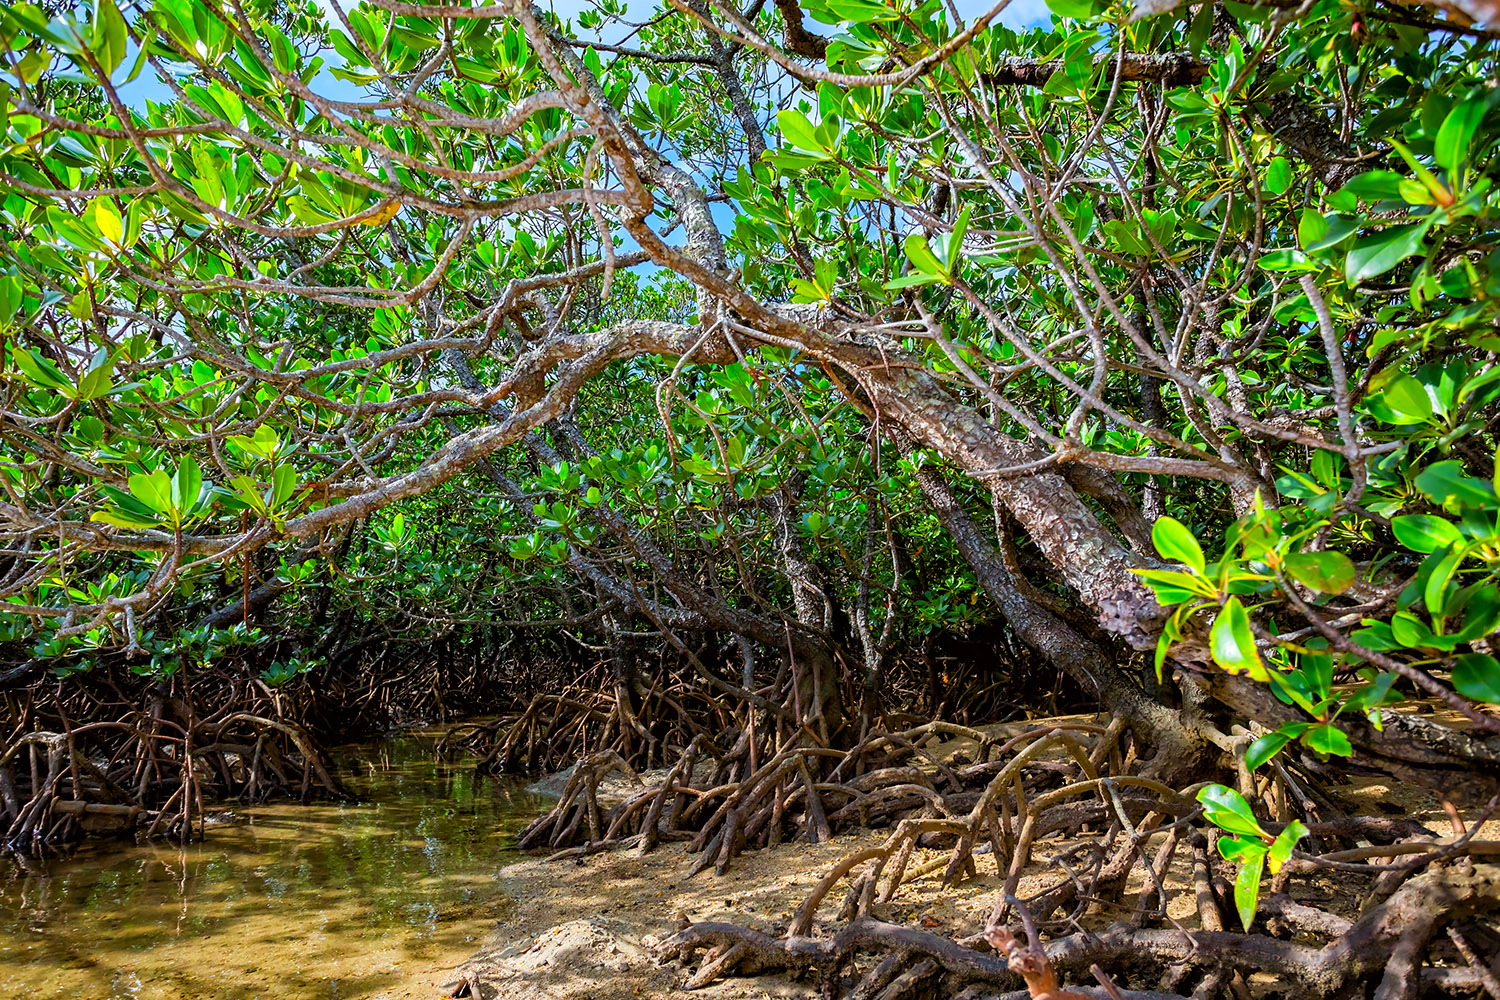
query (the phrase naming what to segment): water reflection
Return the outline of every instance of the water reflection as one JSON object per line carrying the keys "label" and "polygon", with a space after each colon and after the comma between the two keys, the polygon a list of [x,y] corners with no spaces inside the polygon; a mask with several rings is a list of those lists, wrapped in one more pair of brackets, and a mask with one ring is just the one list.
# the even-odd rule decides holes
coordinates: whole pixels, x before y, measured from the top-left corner
{"label": "water reflection", "polygon": [[281,804],[235,809],[242,822],[210,828],[207,841],[184,850],[160,845],[108,847],[42,863],[0,860],[0,997],[53,997],[148,1000],[260,1000],[430,997],[448,969],[470,952],[505,910],[492,876],[512,857],[516,832],[542,805],[513,782],[476,781],[470,766],[435,761],[430,740],[415,736],[348,750],[339,756],[359,803],[301,806]]}

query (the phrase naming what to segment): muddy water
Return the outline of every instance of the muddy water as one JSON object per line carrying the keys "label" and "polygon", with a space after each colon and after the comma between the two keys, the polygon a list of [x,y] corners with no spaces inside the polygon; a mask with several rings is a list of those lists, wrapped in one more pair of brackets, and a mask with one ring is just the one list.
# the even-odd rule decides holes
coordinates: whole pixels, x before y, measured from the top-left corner
{"label": "muddy water", "polygon": [[189,847],[112,845],[63,859],[24,864],[0,858],[0,998],[68,997],[72,1000],[333,1000],[434,997],[450,969],[474,950],[507,909],[492,876],[513,859],[516,833],[543,805],[514,782],[476,781],[470,762],[444,763],[434,759],[431,740],[412,736],[342,751],[338,761],[358,802],[304,806],[284,804],[235,808],[235,822],[209,826],[207,840]]}

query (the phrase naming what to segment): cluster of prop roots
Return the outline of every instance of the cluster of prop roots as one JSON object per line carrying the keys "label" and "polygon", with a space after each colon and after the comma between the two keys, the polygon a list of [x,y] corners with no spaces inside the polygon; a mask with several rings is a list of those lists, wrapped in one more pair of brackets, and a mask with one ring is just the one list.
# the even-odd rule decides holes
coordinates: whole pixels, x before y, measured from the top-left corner
{"label": "cluster of prop roots", "polygon": [[[555,807],[523,832],[522,847],[551,847],[559,857],[617,846],[649,851],[663,840],[686,840],[699,857],[692,870],[724,872],[738,853],[801,838],[818,842],[850,826],[888,828],[884,843],[854,852],[833,865],[785,926],[769,930],[725,924],[692,924],[666,943],[667,957],[691,965],[689,988],[726,976],[778,971],[809,977],[824,997],[869,1000],[1027,995],[1057,999],[1103,996],[1230,998],[1370,995],[1385,1000],[1488,991],[1499,1000],[1500,842],[1481,839],[1457,817],[1445,838],[1409,820],[1347,815],[1294,761],[1283,762],[1270,782],[1242,789],[1278,820],[1264,823],[1272,833],[1294,818],[1305,819],[1312,833],[1267,887],[1253,928],[1239,932],[1229,867],[1192,793],[1171,789],[1142,773],[1122,724],[1056,723],[999,735],[936,721],[904,732],[872,732],[846,752],[822,746],[805,729],[759,740],[746,731],[726,753],[698,734],[669,768],[644,779],[613,749],[594,750],[568,771]],[[990,886],[994,904],[984,927],[963,940],[888,922],[900,887],[923,877]],[[1016,899],[1023,875],[1056,874],[1026,897]],[[1025,920],[1030,943],[1020,946],[1005,928],[1012,916]],[[1178,921],[1168,914],[1180,896],[1196,916]],[[835,925],[822,927],[816,919],[825,902]]]}
{"label": "cluster of prop roots", "polygon": [[0,746],[0,850],[36,855],[90,834],[120,832],[185,841],[203,832],[206,803],[288,796],[306,801],[316,794],[339,796],[344,793],[306,727],[287,713],[283,692],[271,690],[251,677],[200,672],[190,684],[181,674],[167,681],[118,680],[101,670],[85,678],[5,694],[3,742]]}
{"label": "cluster of prop roots", "polygon": [[[773,682],[753,692],[728,683],[704,667],[717,659],[709,647],[671,663],[665,651],[653,670],[622,673],[612,657],[573,670],[565,684],[556,675],[529,685],[542,691],[522,701],[524,708],[491,721],[457,726],[444,744],[450,749],[462,748],[479,756],[479,772],[535,775],[554,772],[593,754],[611,750],[640,770],[668,767],[690,742],[744,730],[752,713],[760,719],[761,744],[781,740],[770,728],[785,727],[793,714],[807,723],[815,711],[790,711],[800,692],[809,691],[808,671],[781,672]],[[1001,721],[1030,714],[1010,699],[1024,690],[1029,700],[1057,711],[1092,703],[1061,674],[1037,667],[1036,659],[1009,649],[1003,633],[983,643],[945,632],[928,647],[893,659],[882,676],[880,704],[913,708],[918,714],[883,710],[887,728],[935,718],[961,723],[971,719]],[[868,696],[848,671],[840,672],[837,701],[845,706],[860,703]],[[715,650],[725,677],[736,673],[727,648]],[[828,743],[827,719],[814,735],[812,740]]]}

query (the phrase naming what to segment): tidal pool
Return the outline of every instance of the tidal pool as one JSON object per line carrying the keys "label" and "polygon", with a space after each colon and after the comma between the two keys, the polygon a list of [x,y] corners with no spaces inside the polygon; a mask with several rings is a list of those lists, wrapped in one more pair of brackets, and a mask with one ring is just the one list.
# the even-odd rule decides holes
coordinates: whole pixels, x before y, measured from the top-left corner
{"label": "tidal pool", "polygon": [[335,758],[356,802],[231,806],[235,822],[209,825],[207,839],[184,849],[160,843],[135,847],[122,840],[93,846],[70,857],[34,862],[0,858],[0,997],[83,1000],[317,1000],[432,998],[452,967],[474,950],[507,909],[493,875],[518,856],[513,847],[518,830],[545,805],[514,780],[476,779],[471,761],[439,761],[431,738],[415,735],[340,750]]}

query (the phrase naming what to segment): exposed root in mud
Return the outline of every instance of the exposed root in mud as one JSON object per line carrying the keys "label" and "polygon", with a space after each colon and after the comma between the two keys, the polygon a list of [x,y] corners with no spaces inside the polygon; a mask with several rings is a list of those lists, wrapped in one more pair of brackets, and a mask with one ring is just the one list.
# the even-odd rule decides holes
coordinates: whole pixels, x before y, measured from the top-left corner
{"label": "exposed root in mud", "polygon": [[[599,751],[613,751],[632,767],[643,771],[670,766],[696,738],[726,746],[753,729],[762,760],[767,746],[779,746],[800,730],[810,743],[847,746],[878,723],[893,732],[938,716],[966,730],[971,719],[999,722],[1032,714],[1011,700],[1018,689],[1031,692],[1051,710],[1092,702],[1072,681],[1019,648],[1007,629],[976,638],[944,634],[886,665],[879,692],[865,691],[853,670],[831,669],[824,675],[802,662],[783,663],[774,678],[754,689],[724,680],[737,672],[730,658],[735,647],[676,650],[676,660],[664,653],[655,670],[622,669],[616,657],[573,671],[573,680],[529,697],[518,710],[491,722],[456,725],[444,746],[480,754],[480,772],[534,774],[555,772]],[[830,705],[861,705],[861,719],[831,718]]]}
{"label": "exposed root in mud", "polygon": [[[183,841],[203,834],[206,801],[260,801],[281,795],[307,801],[315,795],[341,796],[344,792],[309,729],[288,715],[279,693],[245,677],[214,677],[204,672],[191,683],[179,676],[167,682],[117,683],[102,672],[86,684],[74,683],[7,696],[5,725],[9,734],[0,746],[0,850],[36,855],[94,833],[128,832]],[[75,724],[75,718],[96,720]]]}
{"label": "exposed root in mud", "polygon": [[1099,988],[1107,994],[1115,981],[1140,983],[1136,996],[1244,996],[1246,978],[1258,972],[1276,977],[1278,995],[1329,997],[1361,992],[1373,985],[1376,1000],[1418,997],[1434,990],[1460,994],[1482,988],[1492,971],[1449,946],[1445,928],[1495,941],[1493,918],[1500,909],[1500,865],[1471,863],[1415,875],[1388,899],[1352,921],[1305,903],[1281,902],[1280,915],[1295,912],[1289,938],[1203,929],[1145,927],[1136,922],[1118,922],[1096,931],[1080,931],[1042,943],[1029,915],[1020,907],[1031,945],[1022,946],[1008,928],[998,926],[961,942],[919,928],[903,927],[866,917],[848,923],[831,936],[818,938],[795,933],[779,938],[733,924],[703,923],[682,930],[663,945],[664,956],[687,963],[702,952],[703,962],[687,983],[690,989],[724,975],[786,970],[808,974],[830,995],[852,998],[915,996],[960,996],[970,1000],[1026,985],[1032,998],[1098,995],[1091,987],[1058,986],[1058,978],[1082,979],[1092,969],[1109,970]]}
{"label": "exposed root in mud", "polygon": [[[689,989],[726,977],[781,972],[807,978],[823,997],[867,1000],[927,997],[1140,997],[1371,996],[1391,1000],[1486,991],[1500,971],[1500,842],[1476,836],[1491,812],[1444,837],[1409,819],[1349,814],[1332,791],[1289,757],[1266,783],[1241,789],[1275,818],[1266,829],[1301,818],[1311,836],[1271,882],[1251,929],[1237,933],[1231,867],[1220,859],[1218,830],[1206,822],[1190,788],[1178,792],[1141,773],[1129,732],[1118,720],[1107,725],[1067,719],[998,732],[935,722],[897,733],[872,732],[846,752],[818,744],[804,728],[777,743],[743,736],[723,754],[703,735],[696,736],[670,768],[645,779],[612,749],[589,754],[569,772],[555,807],[525,830],[520,846],[553,848],[557,859],[620,846],[647,852],[664,840],[682,840],[697,858],[689,873],[727,871],[739,853],[802,839],[817,844],[850,827],[885,828],[884,842],[858,849],[832,864],[791,916],[783,935],[724,922],[689,924],[664,946],[664,958],[689,965]],[[959,938],[889,922],[891,903],[903,886],[931,876],[948,885],[993,885],[989,917],[981,931]],[[1022,874],[1039,868],[1057,876],[1017,900]],[[1169,916],[1168,899],[1191,898],[1197,920]],[[1012,938],[1005,922],[1019,917],[1027,929],[1026,946]],[[1272,974],[1275,988],[1254,977]]]}
{"label": "exposed root in mud", "polygon": [[[866,909],[884,876],[880,899],[888,899],[904,880],[928,874],[928,870],[907,871],[913,847],[947,842],[953,849],[942,875],[949,883],[974,872],[979,845],[1020,871],[1036,836],[1115,818],[1105,810],[1114,808],[1123,816],[1187,814],[1197,807],[1157,782],[1140,777],[1101,778],[1099,769],[1113,753],[1118,758],[1122,727],[1068,722],[1033,728],[1006,739],[951,723],[935,722],[899,733],[873,732],[848,752],[829,749],[800,732],[779,749],[756,745],[747,733],[732,752],[720,755],[703,736],[695,737],[658,784],[644,785],[619,754],[604,750],[577,763],[554,809],[526,829],[521,847],[547,846],[585,852],[629,842],[645,853],[663,839],[689,839],[700,860],[694,873],[712,866],[721,875],[739,852],[800,837],[816,844],[851,826],[893,826],[888,844],[848,863],[876,862],[852,892],[847,908]],[[927,745],[946,736],[970,741],[976,760],[944,762]],[[615,771],[634,783],[621,800],[609,806],[601,802],[600,786]],[[1091,794],[1106,800],[1099,808],[1081,807],[1072,800]],[[1078,770],[1078,780],[1068,782],[1065,761]],[[1079,736],[1092,736],[1095,746],[1086,746]]]}

